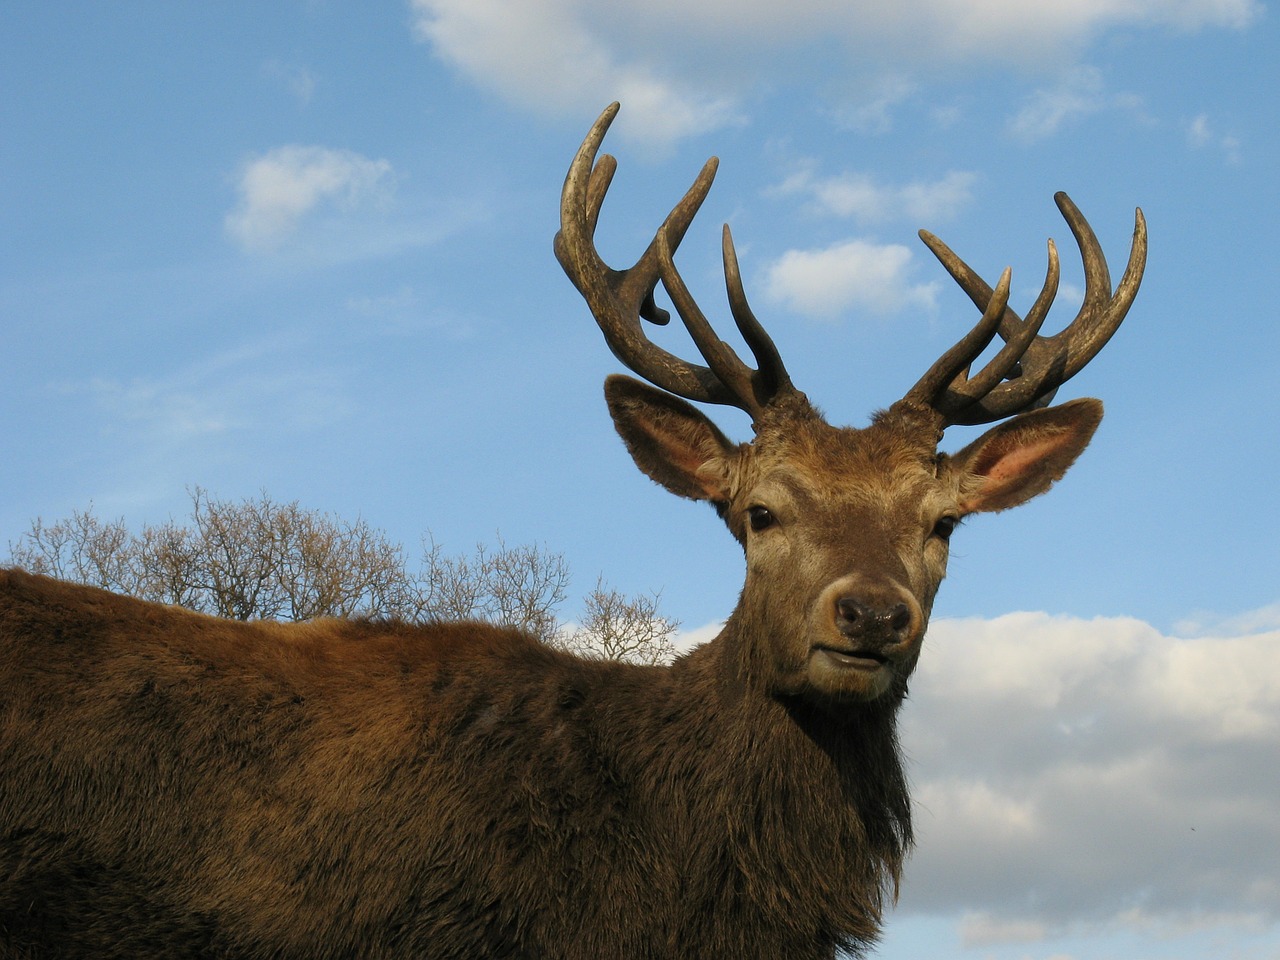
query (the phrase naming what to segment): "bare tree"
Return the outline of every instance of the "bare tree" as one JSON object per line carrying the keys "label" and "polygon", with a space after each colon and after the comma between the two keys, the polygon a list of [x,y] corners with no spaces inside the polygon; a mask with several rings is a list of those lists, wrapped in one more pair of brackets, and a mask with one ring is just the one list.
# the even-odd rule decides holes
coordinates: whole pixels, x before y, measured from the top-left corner
{"label": "bare tree", "polygon": [[446,553],[429,535],[424,541],[424,563],[418,578],[420,605],[417,619],[437,621],[454,620],[477,620],[523,629],[544,640],[554,639],[558,629],[557,610],[566,599],[570,580],[569,567],[563,555],[532,544],[510,546],[499,536],[496,550],[479,543],[471,555]]}
{"label": "bare tree", "polygon": [[322,616],[401,615],[412,605],[403,549],[362,519],[351,522],[301,507],[296,501],[281,505],[263,493],[258,499],[235,502],[216,500],[198,488],[193,495],[194,538],[199,547],[194,587],[210,600],[211,612],[237,619],[307,620]]}
{"label": "bare tree", "polygon": [[568,565],[561,554],[549,552],[534,545],[520,545],[509,548],[499,536],[497,551],[486,553],[480,547],[477,554],[483,558],[483,575],[488,591],[489,615],[496,622],[521,628],[545,640],[554,636],[558,627],[556,611],[565,600],[570,579]]}
{"label": "bare tree", "polygon": [[172,520],[131,533],[124,520],[102,521],[90,507],[52,524],[39,519],[10,546],[10,562],[27,570],[233,619],[309,620],[321,617],[392,617],[415,622],[473,620],[521,628],[547,642],[594,656],[652,663],[670,660],[675,622],[659,616],[656,596],[627,597],[599,583],[586,600],[580,628],[565,630],[558,615],[569,594],[570,570],[563,555],[536,544],[508,545],[499,535],[496,547],[478,544],[472,553],[449,554],[430,536],[424,538],[421,568],[411,572],[403,548],[363,520],[348,521],[266,495],[235,501],[220,499],[197,487],[191,491],[192,510],[186,524]]}
{"label": "bare tree", "polygon": [[128,547],[139,570],[136,588],[130,592],[144,599],[203,610],[204,602],[196,572],[199,566],[202,547],[196,531],[170,521],[156,526],[146,525],[138,536],[131,539]]}
{"label": "bare tree", "polygon": [[198,487],[192,491],[191,526],[171,522],[144,526],[139,535],[130,533],[123,519],[104,523],[89,510],[75,512],[70,519],[47,524],[38,518],[10,549],[11,562],[28,570],[234,619],[305,620],[323,616],[400,616],[417,609],[413,580],[406,575],[403,549],[362,520],[352,523],[290,503],[275,502],[266,494],[240,501],[220,500]]}
{"label": "bare tree", "polygon": [[136,594],[139,581],[133,539],[122,520],[104,522],[94,515],[92,503],[87,510],[73,512],[69,518],[48,524],[38,517],[15,545],[10,545],[12,563],[31,571],[128,594]]}
{"label": "bare tree", "polygon": [[662,616],[659,611],[659,595],[647,594],[629,597],[607,586],[601,577],[592,592],[585,598],[583,618],[577,628],[563,630],[556,639],[556,644],[581,655],[652,665],[668,662],[676,656],[673,639],[680,622]]}

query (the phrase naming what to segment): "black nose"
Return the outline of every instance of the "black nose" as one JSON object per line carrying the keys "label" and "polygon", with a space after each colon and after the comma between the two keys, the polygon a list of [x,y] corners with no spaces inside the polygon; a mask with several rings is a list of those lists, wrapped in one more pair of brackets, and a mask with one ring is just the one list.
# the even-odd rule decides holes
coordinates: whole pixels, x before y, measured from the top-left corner
{"label": "black nose", "polygon": [[912,624],[911,610],[905,602],[874,604],[855,597],[843,597],[836,602],[836,624],[841,633],[852,639],[864,642],[887,643],[899,642],[904,639]]}

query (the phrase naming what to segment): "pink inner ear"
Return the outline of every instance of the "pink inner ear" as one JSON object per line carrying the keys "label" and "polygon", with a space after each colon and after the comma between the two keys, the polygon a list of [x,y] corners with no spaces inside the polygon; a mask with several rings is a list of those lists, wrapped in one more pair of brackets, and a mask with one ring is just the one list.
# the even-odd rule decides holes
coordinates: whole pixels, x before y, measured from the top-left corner
{"label": "pink inner ear", "polygon": [[1069,430],[1043,431],[1033,438],[1031,431],[1019,430],[995,437],[977,457],[971,469],[971,475],[984,480],[966,499],[962,506],[967,513],[1001,510],[1020,504],[1046,490],[1063,474],[1077,453],[1076,434]]}
{"label": "pink inner ear", "polygon": [[1060,438],[1049,438],[1041,442],[1021,445],[1002,451],[993,451],[994,455],[990,462],[979,465],[975,472],[987,478],[989,482],[999,485],[1016,481],[1030,471],[1035,469],[1039,462],[1054,452],[1061,444]]}

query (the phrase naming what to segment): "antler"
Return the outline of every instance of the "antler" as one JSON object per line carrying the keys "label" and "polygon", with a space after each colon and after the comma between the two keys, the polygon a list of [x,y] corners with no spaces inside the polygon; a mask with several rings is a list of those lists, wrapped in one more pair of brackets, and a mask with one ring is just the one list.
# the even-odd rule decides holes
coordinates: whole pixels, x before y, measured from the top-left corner
{"label": "antler", "polygon": [[[752,370],[718,337],[694,301],[675,266],[673,255],[711,187],[718,161],[710,158],[688,191],[663,222],[645,252],[629,270],[613,270],[603,261],[594,247],[594,234],[601,206],[616,169],[616,159],[606,154],[595,160],[602,141],[620,106],[614,102],[600,115],[577,152],[566,177],[561,199],[561,227],[555,238],[555,253],[563,268],[587,302],[612,351],[630,370],[659,387],[690,400],[736,406],[756,418],[781,395],[796,392],[773,342],[751,312],[746,299],[728,226],[723,229],[724,271],[732,315],[760,369]],[[707,365],[703,366],[680,359],[647,339],[640,318],[662,326],[669,321],[669,314],[655,305],[654,290],[660,280]]]}
{"label": "antler", "polygon": [[[1084,264],[1085,293],[1079,315],[1062,332],[1046,338],[1037,335],[1057,291],[1060,265],[1053,240],[1048,243],[1048,268],[1045,284],[1024,321],[1007,305],[1010,271],[1006,269],[994,291],[938,238],[922,229],[919,236],[984,314],[972,331],[942,356],[906,395],[903,401],[932,407],[942,417],[943,425],[989,423],[1049,402],[1059,386],[1077,373],[1100,351],[1124,319],[1140,285],[1147,252],[1146,224],[1141,209],[1136,210],[1134,235],[1128,265],[1113,295],[1108,268],[1096,236],[1075,204],[1061,191],[1054,198],[1076,240]],[[969,367],[998,332],[1006,346],[975,376],[969,377]]]}

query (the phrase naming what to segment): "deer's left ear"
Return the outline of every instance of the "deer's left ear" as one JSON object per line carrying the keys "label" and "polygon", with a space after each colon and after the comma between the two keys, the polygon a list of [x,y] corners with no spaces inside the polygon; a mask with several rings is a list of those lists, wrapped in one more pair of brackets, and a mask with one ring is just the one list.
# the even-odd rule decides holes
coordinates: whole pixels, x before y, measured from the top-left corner
{"label": "deer's left ear", "polygon": [[1071,401],[1058,406],[1024,413],[993,428],[951,458],[951,465],[960,476],[960,506],[965,513],[998,511],[1019,505],[1049,489],[1067,470],[1088,444],[1102,417],[1101,401],[1086,398]]}

